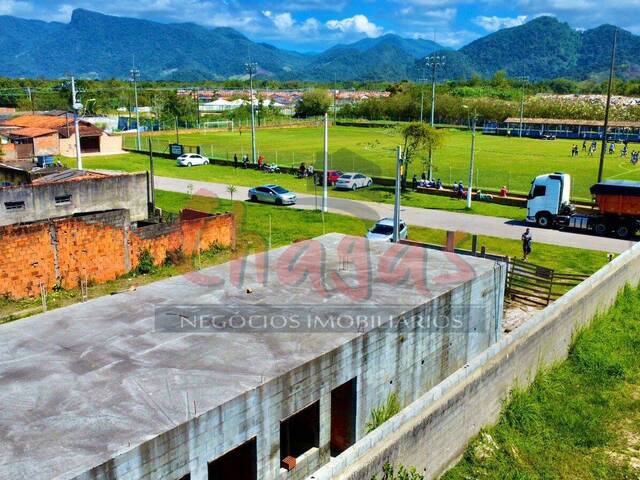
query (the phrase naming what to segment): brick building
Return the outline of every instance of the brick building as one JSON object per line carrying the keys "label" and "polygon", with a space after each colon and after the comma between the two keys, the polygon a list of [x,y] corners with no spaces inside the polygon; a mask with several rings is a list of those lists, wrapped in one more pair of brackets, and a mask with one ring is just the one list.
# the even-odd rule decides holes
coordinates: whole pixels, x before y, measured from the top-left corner
{"label": "brick building", "polygon": [[[74,123],[72,115],[65,112],[49,115],[24,115],[13,118],[0,123],[0,134],[15,147],[2,148],[7,160],[17,159],[28,158],[38,155],[52,155],[75,156],[76,144]],[[121,153],[122,141],[120,136],[108,134],[101,129],[89,122],[80,119],[79,123],[80,143],[81,152],[89,154],[112,154]]]}

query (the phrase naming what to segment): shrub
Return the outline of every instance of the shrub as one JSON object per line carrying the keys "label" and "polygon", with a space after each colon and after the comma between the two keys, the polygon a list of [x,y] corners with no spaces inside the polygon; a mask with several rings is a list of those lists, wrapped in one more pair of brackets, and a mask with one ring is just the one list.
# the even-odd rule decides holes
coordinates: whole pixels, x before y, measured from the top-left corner
{"label": "shrub", "polygon": [[384,403],[378,407],[372,409],[370,419],[365,426],[365,432],[368,433],[374,430],[400,411],[400,402],[396,392],[392,392]]}
{"label": "shrub", "polygon": [[151,253],[148,249],[142,249],[139,254],[138,265],[135,270],[135,274],[148,274],[153,273],[156,269],[155,262],[154,258]]}

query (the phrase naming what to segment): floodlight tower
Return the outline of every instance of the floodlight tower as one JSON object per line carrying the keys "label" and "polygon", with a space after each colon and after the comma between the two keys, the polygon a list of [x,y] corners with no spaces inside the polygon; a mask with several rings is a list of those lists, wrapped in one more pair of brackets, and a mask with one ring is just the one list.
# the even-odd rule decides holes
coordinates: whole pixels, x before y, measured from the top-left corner
{"label": "floodlight tower", "polygon": [[525,88],[526,83],[527,83],[530,77],[523,75],[515,78],[521,81],[521,95],[520,114],[519,137],[522,137],[523,128],[524,112]]}
{"label": "floodlight tower", "polygon": [[[435,105],[436,83],[436,73],[438,68],[444,67],[446,59],[444,55],[430,55],[425,58],[425,63],[427,67],[431,68],[432,72],[432,98],[430,122],[430,125],[433,129],[435,121]],[[433,154],[431,146],[429,147],[428,168],[428,179],[432,181],[432,166]]]}
{"label": "floodlight tower", "polygon": [[136,146],[138,151],[142,150],[141,149],[141,144],[140,121],[139,108],[138,104],[137,85],[137,81],[140,75],[140,70],[135,68],[135,64],[134,62],[130,71],[131,76],[131,80],[133,84],[134,90],[134,98],[136,113],[136,131],[137,139]]}

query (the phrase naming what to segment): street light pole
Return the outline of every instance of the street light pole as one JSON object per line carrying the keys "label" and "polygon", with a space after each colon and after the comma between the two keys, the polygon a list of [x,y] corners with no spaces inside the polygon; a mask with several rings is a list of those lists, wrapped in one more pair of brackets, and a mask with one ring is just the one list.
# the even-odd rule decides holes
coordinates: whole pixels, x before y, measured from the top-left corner
{"label": "street light pole", "polygon": [[472,134],[471,151],[469,173],[469,180],[468,184],[466,208],[471,209],[472,202],[473,182],[473,172],[475,160],[475,145],[476,133],[477,111],[474,109],[472,125]]}
{"label": "street light pole", "polygon": [[401,189],[401,180],[400,176],[401,170],[401,165],[403,161],[402,156],[402,150],[400,146],[397,146],[395,185],[394,211],[393,226],[393,242],[398,242],[399,240],[400,209]]}
{"label": "street light pole", "polygon": [[252,164],[257,164],[256,141],[255,123],[254,104],[253,80],[253,76],[257,69],[257,63],[249,63],[245,64],[246,69],[249,74],[250,80],[250,98],[251,120],[252,142]]}
{"label": "street light pole", "polygon": [[133,83],[134,89],[134,98],[136,113],[136,127],[137,143],[136,141],[137,150],[140,151],[141,149],[140,119],[138,102],[137,85],[137,79],[139,78],[140,72],[139,70],[135,68],[135,64],[133,64],[130,72],[131,74],[131,79]]}
{"label": "street light pole", "polygon": [[82,171],[82,161],[81,148],[79,126],[78,112],[82,108],[82,104],[77,100],[77,94],[75,84],[75,80],[73,76],[71,76],[72,102],[72,106],[74,115],[74,119],[75,139],[76,149],[77,169]]}
{"label": "street light pole", "polygon": [[615,57],[617,42],[618,31],[617,27],[614,31],[613,44],[612,48],[610,69],[606,104],[603,131],[602,143],[598,173],[598,184],[602,181],[604,161],[607,146],[607,142],[609,119],[610,105],[611,101],[613,77],[614,77]]}
{"label": "street light pole", "polygon": [[[435,119],[435,105],[436,83],[436,71],[438,67],[443,67],[445,64],[445,55],[432,55],[425,58],[426,65],[432,69],[432,96],[430,122],[430,126],[434,129]],[[432,178],[433,153],[431,145],[429,146],[428,161],[428,178],[431,182]]]}
{"label": "street light pole", "polygon": [[323,170],[323,194],[322,209],[324,213],[328,212],[328,113],[325,113],[324,118],[324,147]]}

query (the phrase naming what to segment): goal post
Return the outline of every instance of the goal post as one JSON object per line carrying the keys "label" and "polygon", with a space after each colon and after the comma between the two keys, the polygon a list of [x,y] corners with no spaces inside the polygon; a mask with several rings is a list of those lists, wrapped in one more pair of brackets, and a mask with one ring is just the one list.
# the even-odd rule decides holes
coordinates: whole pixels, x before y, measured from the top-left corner
{"label": "goal post", "polygon": [[206,121],[202,123],[204,130],[215,129],[225,129],[234,132],[234,120],[221,120],[219,121]]}

